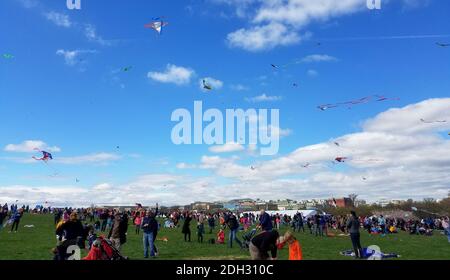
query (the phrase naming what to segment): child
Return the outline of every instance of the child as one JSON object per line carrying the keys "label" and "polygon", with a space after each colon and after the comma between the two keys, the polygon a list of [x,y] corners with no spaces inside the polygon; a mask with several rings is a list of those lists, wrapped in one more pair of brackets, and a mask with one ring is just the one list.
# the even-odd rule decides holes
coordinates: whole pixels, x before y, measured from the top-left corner
{"label": "child", "polygon": [[138,212],[135,218],[134,223],[135,227],[136,227],[135,232],[138,236],[139,235],[141,226],[141,222],[142,220],[140,215],[139,212]]}
{"label": "child", "polygon": [[95,232],[95,228],[93,226],[89,226],[88,241],[89,250],[90,250],[93,244],[97,239],[97,234]]}
{"label": "child", "polygon": [[217,243],[220,244],[224,244],[225,238],[225,234],[223,229],[220,229],[220,230],[217,235]]}
{"label": "child", "polygon": [[197,228],[198,241],[199,243],[203,243],[203,241],[204,227],[203,223],[198,223]]}
{"label": "child", "polygon": [[302,250],[300,245],[298,241],[291,232],[287,231],[283,237],[280,237],[279,242],[277,246],[280,250],[286,244],[288,244],[289,248],[289,260],[302,260]]}

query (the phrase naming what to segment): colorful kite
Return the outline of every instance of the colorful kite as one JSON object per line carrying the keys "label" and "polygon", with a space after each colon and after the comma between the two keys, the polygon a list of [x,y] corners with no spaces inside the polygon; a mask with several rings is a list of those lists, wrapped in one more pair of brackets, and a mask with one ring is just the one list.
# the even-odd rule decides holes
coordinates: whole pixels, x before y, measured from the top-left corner
{"label": "colorful kite", "polygon": [[52,154],[48,152],[44,151],[37,150],[43,154],[42,158],[38,158],[34,156],[33,155],[33,159],[38,160],[36,161],[41,161],[48,162],[49,160],[53,160]]}
{"label": "colorful kite", "polygon": [[203,80],[203,88],[207,90],[212,90],[213,89],[211,85],[208,84],[206,80]]}
{"label": "colorful kite", "polygon": [[154,30],[159,34],[161,34],[163,30],[163,27],[167,26],[169,23],[164,21],[162,18],[153,18],[154,21],[148,24],[144,25],[145,28],[150,28]]}
{"label": "colorful kite", "polygon": [[384,96],[376,95],[372,95],[374,96],[369,96],[345,102],[336,103],[332,104],[325,104],[317,106],[317,108],[323,111],[328,110],[326,109],[334,108],[342,106],[346,106],[350,110],[352,106],[371,102],[373,100],[377,102],[380,102],[390,100],[399,100],[399,98],[389,98]]}
{"label": "colorful kite", "polygon": [[335,161],[342,163],[346,161],[347,159],[347,157],[337,157],[336,156]]}

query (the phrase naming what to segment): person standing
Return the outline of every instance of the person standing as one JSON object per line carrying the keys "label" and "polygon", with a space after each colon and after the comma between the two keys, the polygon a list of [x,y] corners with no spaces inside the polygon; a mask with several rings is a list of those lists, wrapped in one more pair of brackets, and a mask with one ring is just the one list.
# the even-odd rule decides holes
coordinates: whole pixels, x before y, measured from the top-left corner
{"label": "person standing", "polygon": [[185,242],[189,241],[190,243],[191,239],[191,236],[190,223],[192,219],[192,218],[189,212],[186,212],[184,219],[183,225],[182,228],[182,232],[184,235],[184,240]]}
{"label": "person standing", "polygon": [[113,247],[114,246],[119,252],[121,248],[121,239],[120,241],[121,234],[120,230],[121,226],[121,215],[118,213],[117,212],[114,216],[114,221],[110,231],[108,237],[112,243]]}
{"label": "person standing", "polygon": [[229,247],[232,248],[233,239],[242,249],[242,242],[237,238],[237,234],[239,227],[239,223],[235,215],[231,213],[228,217],[227,222],[227,224],[230,230],[229,239]]}
{"label": "person standing", "polygon": [[346,227],[348,230],[355,253],[356,258],[362,258],[362,247],[360,243],[360,231],[359,233],[360,224],[359,220],[355,212],[356,211],[351,211],[351,216],[347,221]]}
{"label": "person standing", "polygon": [[[17,233],[19,224],[24,212],[23,208],[18,209],[20,210],[16,210],[12,217],[13,221],[10,232],[13,232]],[[15,230],[14,229],[15,227]]]}
{"label": "person standing", "polygon": [[212,233],[215,227],[215,221],[214,216],[210,214],[208,220],[209,230],[209,234],[213,234]]}
{"label": "person standing", "polygon": [[259,223],[259,227],[264,231],[271,231],[273,228],[273,226],[271,218],[269,214],[264,211],[266,210],[261,210],[260,212]]}
{"label": "person standing", "polygon": [[149,256],[149,247],[150,249],[150,257],[155,257],[156,255],[154,241],[156,240],[156,236],[155,232],[157,231],[158,225],[156,220],[155,217],[151,211],[147,211],[146,216],[143,218],[142,223],[143,234],[144,254],[144,258],[148,258]]}

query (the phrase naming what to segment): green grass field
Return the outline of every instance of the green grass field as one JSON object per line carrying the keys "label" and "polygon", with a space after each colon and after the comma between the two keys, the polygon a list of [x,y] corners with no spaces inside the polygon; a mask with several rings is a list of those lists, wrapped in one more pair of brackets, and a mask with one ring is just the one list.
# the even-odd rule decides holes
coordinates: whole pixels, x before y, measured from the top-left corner
{"label": "green grass field", "polygon": [[[3,229],[0,233],[0,260],[48,260],[52,259],[51,249],[55,246],[56,242],[52,215],[36,215],[26,214],[21,222],[18,233],[9,233],[9,228]],[[371,245],[378,245],[384,253],[393,252],[400,254],[402,260],[450,260],[450,244],[445,236],[436,231],[433,237],[417,236],[411,236],[403,232],[397,234],[385,236],[372,236],[363,231],[361,241],[364,247]],[[247,251],[239,249],[236,245],[231,249],[224,245],[212,245],[205,242],[201,245],[197,241],[196,231],[193,224],[192,231],[192,241],[188,243],[184,242],[181,228],[173,229],[161,229],[157,237],[168,237],[168,242],[156,241],[160,252],[158,259],[171,259],[220,260],[230,259],[235,260],[250,259]],[[304,260],[351,260],[352,258],[344,257],[339,254],[340,251],[351,248],[351,243],[349,237],[315,237],[308,233],[295,233],[302,246]],[[137,236],[134,231],[134,226],[129,225],[128,240],[122,249],[123,254],[133,259],[143,259],[142,233]],[[279,260],[286,260],[288,255],[287,247],[279,252]],[[216,236],[208,233],[204,237],[205,241]],[[25,228],[24,225],[34,225],[34,228]],[[283,234],[285,229],[280,229]],[[206,232],[210,231],[206,226]],[[238,236],[242,241],[241,234]]]}

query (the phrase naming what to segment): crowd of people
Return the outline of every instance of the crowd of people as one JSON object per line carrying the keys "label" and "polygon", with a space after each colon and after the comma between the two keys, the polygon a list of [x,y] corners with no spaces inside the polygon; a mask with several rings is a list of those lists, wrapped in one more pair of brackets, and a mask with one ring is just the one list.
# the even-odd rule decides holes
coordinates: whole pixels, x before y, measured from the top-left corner
{"label": "crowd of people", "polygon": [[[252,259],[276,259],[278,249],[288,243],[290,260],[301,258],[301,247],[292,233],[299,232],[308,233],[317,237],[329,237],[334,236],[337,230],[342,235],[349,236],[354,249],[355,257],[362,257],[362,247],[360,243],[360,230],[364,230],[371,234],[394,234],[400,231],[421,235],[432,235],[434,230],[443,230],[450,240],[449,217],[427,218],[422,220],[387,217],[382,215],[367,217],[359,217],[352,211],[348,216],[337,216],[316,213],[305,218],[300,211],[292,216],[278,214],[270,215],[262,209],[259,213],[235,213],[228,211],[205,212],[201,211],[184,211],[162,212],[157,205],[152,209],[145,209],[140,205],[134,209],[126,211],[104,208],[53,208],[37,207],[32,210],[29,206],[5,205],[0,210],[0,228],[11,225],[10,232],[18,232],[20,221],[24,213],[44,214],[50,213],[54,215],[55,233],[57,240],[57,245],[54,250],[55,260],[67,259],[67,247],[74,244],[93,253],[88,255],[87,259],[97,259],[102,258],[99,247],[108,246],[120,257],[122,248],[127,241],[129,223],[133,226],[134,235],[142,235],[143,253],[144,258],[155,257],[159,254],[156,244],[158,232],[162,227],[171,228],[181,228],[183,242],[191,242],[191,229],[195,227],[197,236],[196,241],[203,244],[206,232],[217,236],[205,241],[209,243],[226,244],[231,249],[235,243],[239,248],[248,250]],[[287,230],[285,234],[278,233],[282,228]],[[225,232],[228,232],[227,243]]]}

